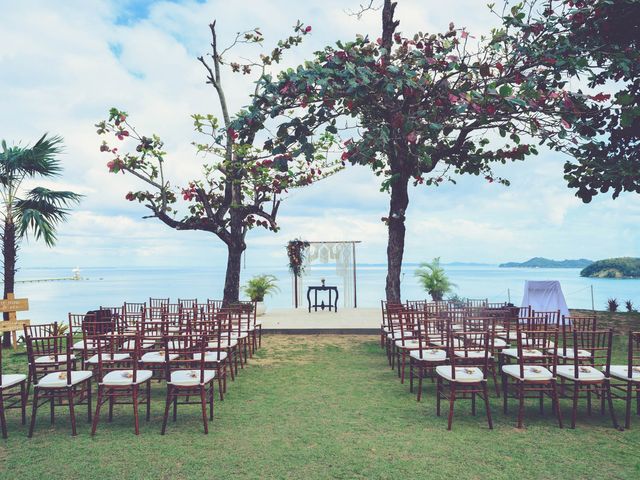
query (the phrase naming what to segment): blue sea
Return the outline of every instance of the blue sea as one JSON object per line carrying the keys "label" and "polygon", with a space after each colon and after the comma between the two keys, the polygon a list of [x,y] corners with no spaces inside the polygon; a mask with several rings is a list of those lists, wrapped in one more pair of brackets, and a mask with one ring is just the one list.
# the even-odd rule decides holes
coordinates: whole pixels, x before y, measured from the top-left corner
{"label": "blue sea", "polygon": [[[21,282],[16,285],[15,293],[17,298],[29,298],[30,312],[18,313],[18,318],[29,318],[34,323],[59,322],[66,321],[68,312],[82,313],[100,306],[117,306],[125,302],[142,302],[150,297],[171,298],[173,302],[178,298],[218,299],[222,297],[224,278],[224,268],[193,267],[189,268],[82,268],[80,281],[69,280],[49,282]],[[457,286],[455,293],[467,298],[486,298],[491,302],[501,302],[509,300],[518,305],[522,299],[524,280],[559,280],[570,308],[592,308],[591,287],[593,288],[595,310],[605,310],[607,298],[617,298],[623,310],[625,300],[630,300],[640,308],[640,279],[593,279],[579,277],[579,269],[545,269],[499,268],[495,266],[444,265],[449,277]],[[377,307],[384,294],[386,265],[357,265],[357,283],[358,305],[362,307]],[[286,267],[260,268],[242,269],[242,282],[257,274],[267,273],[277,276],[280,293],[266,299],[269,307],[287,308],[292,306],[292,278]],[[341,290],[341,279],[335,275],[335,265],[314,265],[307,269],[304,285],[319,284],[321,278],[325,278],[327,285],[337,285]],[[405,265],[402,280],[402,295],[404,299],[423,299],[428,297],[422,290],[413,273],[418,265]],[[26,280],[72,277],[71,268],[44,269],[40,268],[25,268],[18,271],[17,280]]]}

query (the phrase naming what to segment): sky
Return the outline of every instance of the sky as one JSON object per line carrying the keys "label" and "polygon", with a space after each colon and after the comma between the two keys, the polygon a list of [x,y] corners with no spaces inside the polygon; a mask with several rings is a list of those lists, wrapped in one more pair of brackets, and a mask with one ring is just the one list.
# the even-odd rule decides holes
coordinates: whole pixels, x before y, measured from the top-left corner
{"label": "sky", "polygon": [[[300,20],[314,28],[303,44],[288,55],[284,66],[295,66],[326,45],[364,33],[378,37],[380,12],[369,13],[358,20],[345,11],[357,9],[362,0],[242,0],[230,1],[71,0],[0,0],[0,138],[10,143],[31,144],[45,132],[64,136],[65,149],[60,158],[66,171],[54,181],[37,182],[51,188],[70,189],[85,197],[59,231],[57,247],[51,249],[28,239],[20,250],[19,267],[169,266],[223,266],[226,261],[226,247],[210,233],[176,232],[153,219],[142,219],[147,213],[142,205],[124,200],[125,193],[140,186],[131,175],[109,175],[106,165],[109,158],[99,152],[100,141],[94,126],[113,106],[126,110],[139,130],[158,133],[166,143],[168,175],[176,186],[198,177],[205,159],[196,155],[191,142],[197,139],[189,116],[193,113],[218,113],[212,87],[205,84],[205,72],[195,57],[209,51],[209,22],[217,20],[220,44],[230,44],[236,32],[261,27],[267,50]],[[480,177],[461,177],[456,185],[411,188],[408,213],[405,262],[419,262],[441,256],[443,262],[494,263],[525,260],[534,256],[597,259],[618,256],[638,256],[640,196],[626,193],[616,200],[602,195],[585,206],[563,182],[563,154],[544,151],[540,155],[497,171],[511,180],[511,187],[490,184]],[[286,265],[285,243],[294,238],[313,240],[361,240],[357,258],[364,263],[386,262],[386,229],[380,219],[388,214],[388,195],[379,191],[379,179],[363,166],[349,168],[308,188],[291,191],[279,209],[279,233],[254,230],[248,234],[246,262],[258,266]],[[450,21],[478,36],[496,25],[498,20],[480,0],[399,0],[397,15],[402,33],[445,31]],[[232,111],[249,103],[250,80],[222,72]],[[237,55],[257,56],[261,51],[256,46]]]}

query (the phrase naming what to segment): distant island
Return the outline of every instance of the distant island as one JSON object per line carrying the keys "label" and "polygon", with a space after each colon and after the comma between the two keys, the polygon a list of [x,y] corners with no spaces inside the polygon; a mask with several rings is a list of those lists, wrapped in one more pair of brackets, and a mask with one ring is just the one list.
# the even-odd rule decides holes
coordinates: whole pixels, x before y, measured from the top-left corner
{"label": "distant island", "polygon": [[604,278],[640,278],[640,258],[625,257],[600,260],[595,262],[583,269],[580,273],[581,277]]}
{"label": "distant island", "polygon": [[527,261],[521,263],[513,262],[504,263],[499,265],[500,268],[584,268],[594,263],[592,261],[587,259],[567,260],[554,260],[541,257],[534,257]]}

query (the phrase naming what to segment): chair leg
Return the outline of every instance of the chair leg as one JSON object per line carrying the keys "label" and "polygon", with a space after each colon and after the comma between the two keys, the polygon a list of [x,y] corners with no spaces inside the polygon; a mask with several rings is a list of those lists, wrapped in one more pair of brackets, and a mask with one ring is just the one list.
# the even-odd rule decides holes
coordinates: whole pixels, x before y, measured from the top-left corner
{"label": "chair leg", "polygon": [[98,385],[97,399],[96,410],[94,415],[92,424],[91,435],[94,436],[99,422],[99,417],[101,406],[103,402],[104,386]]}
{"label": "chair leg", "polygon": [[626,398],[625,421],[625,429],[630,429],[631,413],[631,404],[633,391],[633,387],[631,382],[627,382]]}
{"label": "chair leg", "polygon": [[611,389],[609,381],[605,381],[603,386],[606,390],[610,413],[613,425],[615,429],[618,429],[619,427],[613,405]]}
{"label": "chair leg", "polygon": [[212,385],[212,389],[209,398],[209,416],[210,420],[213,420],[214,414],[214,401],[215,393],[213,387],[213,383]]}
{"label": "chair leg", "polygon": [[28,436],[30,439],[33,435],[33,433],[35,425],[37,413],[38,403],[39,390],[38,387],[34,387],[34,397],[32,407],[32,412],[29,429]]}
{"label": "chair leg", "polygon": [[418,386],[417,401],[419,402],[421,401],[422,393],[422,385],[424,373],[424,369],[422,365],[420,365],[418,371]]}
{"label": "chair leg", "polygon": [[401,360],[402,360],[401,367],[401,376],[400,374],[401,380],[401,384],[404,384],[405,373],[406,355],[406,350],[404,349],[402,349]]}
{"label": "chair leg", "polygon": [[222,401],[224,400],[223,381],[222,373],[221,369],[221,365],[219,362],[217,365],[217,371],[216,373],[218,377],[218,384],[220,400]]}
{"label": "chair leg", "polygon": [[576,418],[577,414],[578,403],[579,389],[579,384],[575,381],[573,387],[574,387],[573,398],[572,410],[571,427],[573,429],[575,429]]}
{"label": "chair leg", "polygon": [[4,402],[3,393],[1,389],[0,390],[0,421],[2,433],[2,438],[6,439],[8,435],[7,434],[7,428],[5,415]]}
{"label": "chair leg", "polygon": [[557,416],[559,428],[563,429],[563,423],[562,412],[561,408],[557,382],[554,380],[552,380],[552,401],[555,406],[555,412]]}
{"label": "chair leg", "polygon": [[206,403],[206,391],[205,386],[201,386],[200,389],[201,406],[202,410],[202,414],[204,429],[204,433],[208,435],[208,423]]}
{"label": "chair leg", "polygon": [[177,421],[177,411],[178,395],[176,394],[174,394],[173,399],[173,413],[172,417],[174,423],[175,422]]}
{"label": "chair leg", "polygon": [[449,404],[448,425],[447,430],[451,430],[454,412],[454,407],[456,396],[456,387],[455,383],[451,383],[450,386],[450,399]]}
{"label": "chair leg", "polygon": [[26,425],[26,412],[28,397],[28,391],[25,387],[24,381],[21,385],[21,390],[20,394],[21,400],[21,421],[22,425]]}
{"label": "chair leg", "polygon": [[149,379],[146,383],[146,421],[148,422],[150,419],[150,414],[151,394],[151,382]]}
{"label": "chair leg", "polygon": [[518,380],[517,384],[519,404],[518,413],[517,428],[523,428],[524,408],[524,386],[522,382]]}
{"label": "chair leg", "polygon": [[139,436],[139,425],[138,402],[138,392],[139,386],[137,385],[133,385],[132,390],[132,397],[134,416],[134,424],[135,434]]}
{"label": "chair leg", "polygon": [[172,388],[169,384],[167,391],[165,410],[164,414],[162,427],[161,431],[161,435],[165,435],[166,427],[169,415],[169,411],[172,403]]}
{"label": "chair leg", "polygon": [[91,380],[89,380],[87,384],[87,409],[88,423],[91,423],[92,419],[92,387]]}
{"label": "chair leg", "polygon": [[437,399],[436,408],[436,415],[439,416],[441,415],[441,401],[442,381],[441,379],[438,375],[437,379],[436,388],[436,401]]}
{"label": "chair leg", "polygon": [[113,412],[114,402],[114,398],[111,396],[109,396],[109,405],[108,422],[111,423],[113,418]]}
{"label": "chair leg", "polygon": [[483,395],[484,399],[487,418],[489,429],[493,429],[492,417],[491,414],[488,397],[488,389],[486,383],[483,383],[482,387],[483,391]]}
{"label": "chair leg", "polygon": [[502,391],[503,399],[503,413],[506,415],[508,412],[508,377],[504,374],[500,377],[502,377],[502,387],[503,393]]}
{"label": "chair leg", "polygon": [[71,387],[67,389],[67,396],[69,404],[69,409],[72,431],[72,436],[77,436],[76,426],[76,422],[74,406],[74,389],[75,388]]}
{"label": "chair leg", "polygon": [[410,393],[413,393],[413,389],[414,369],[414,364],[413,359],[411,356],[409,359],[409,375],[410,389],[409,387]]}
{"label": "chair leg", "polygon": [[50,421],[51,425],[54,425],[55,423],[55,400],[54,396],[51,396],[50,399]]}

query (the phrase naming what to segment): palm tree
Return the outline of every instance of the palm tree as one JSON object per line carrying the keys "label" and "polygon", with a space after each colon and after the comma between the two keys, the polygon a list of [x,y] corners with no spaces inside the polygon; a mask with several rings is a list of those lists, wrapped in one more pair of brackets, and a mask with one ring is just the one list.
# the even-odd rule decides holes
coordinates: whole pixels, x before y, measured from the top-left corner
{"label": "palm tree", "polygon": [[[23,187],[23,181],[41,177],[48,178],[57,176],[63,171],[56,156],[61,152],[62,138],[58,136],[49,137],[45,134],[31,147],[14,146],[8,147],[5,141],[1,141],[0,162],[0,214],[3,225],[1,236],[2,240],[4,297],[14,292],[17,254],[20,240],[31,232],[37,241],[42,239],[48,247],[54,246],[56,239],[56,229],[58,224],[66,220],[69,212],[68,207],[79,202],[81,195],[68,191],[55,191],[42,187],[36,187],[28,190]],[[10,340],[9,335],[5,334],[3,342],[6,347]],[[5,321],[9,317],[5,314]]]}
{"label": "palm tree", "polygon": [[447,276],[444,270],[440,265],[440,258],[438,257],[431,262],[424,262],[420,264],[420,268],[416,270],[415,275],[419,280],[425,290],[429,293],[434,301],[442,301],[444,294],[449,292],[457,286],[451,282]]}

